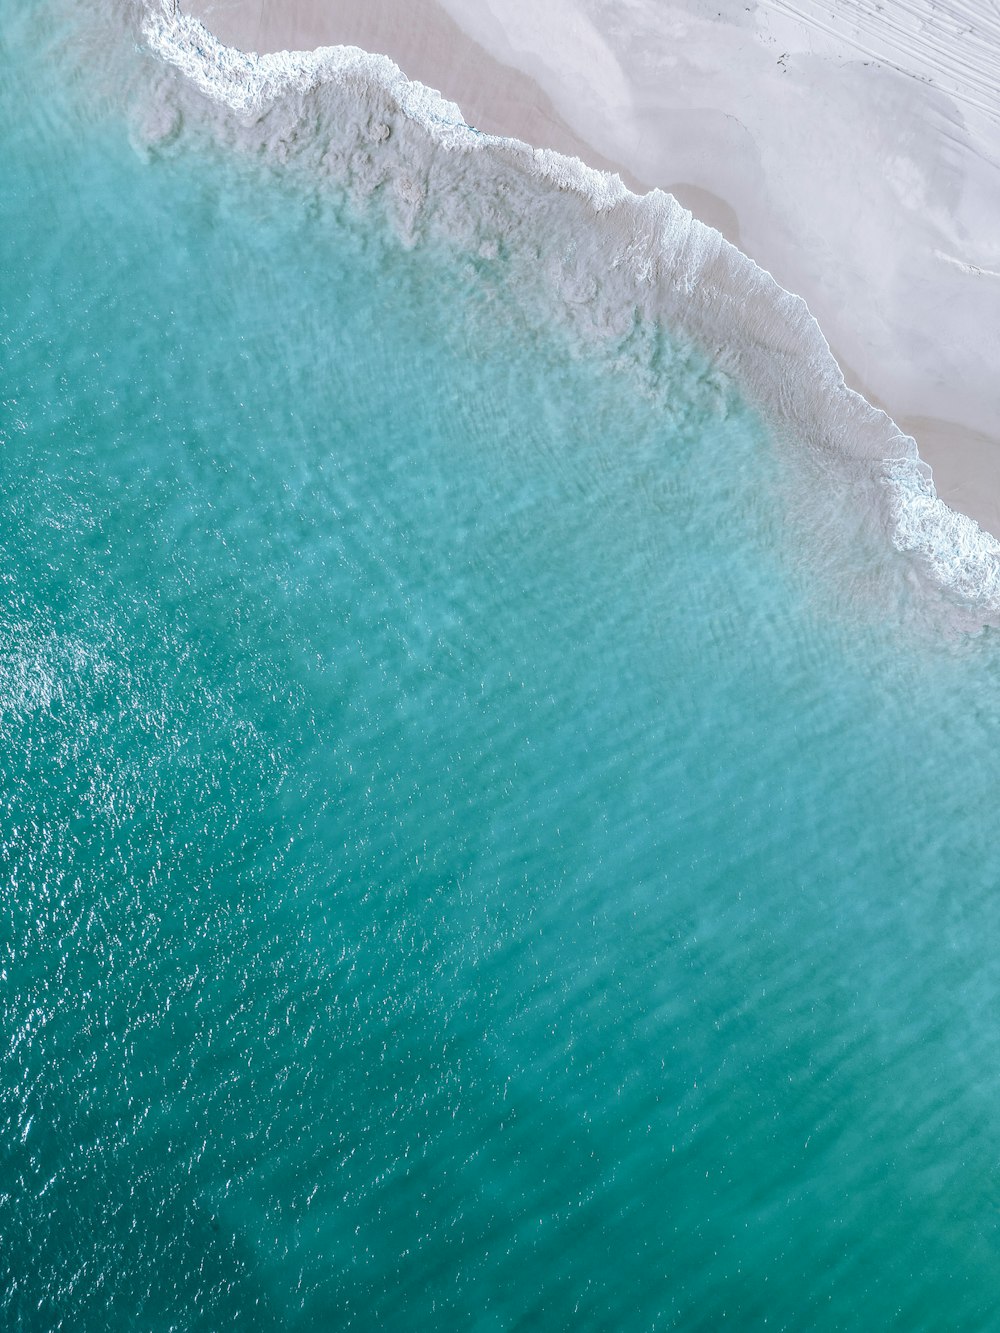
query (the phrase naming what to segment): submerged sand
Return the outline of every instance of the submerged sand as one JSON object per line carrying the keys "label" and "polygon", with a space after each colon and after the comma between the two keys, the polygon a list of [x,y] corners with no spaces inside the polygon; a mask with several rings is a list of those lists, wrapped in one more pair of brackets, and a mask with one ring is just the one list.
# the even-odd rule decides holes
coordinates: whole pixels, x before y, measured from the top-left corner
{"label": "submerged sand", "polygon": [[390,55],[407,74],[459,103],[467,120],[479,128],[578,156],[594,167],[616,170],[633,190],[662,186],[808,302],[850,383],[915,436],[943,498],[1000,536],[1000,230],[1000,120],[989,95],[1000,69],[1000,25],[963,0],[898,0],[877,14],[859,0],[839,0],[836,17],[813,0],[772,0],[750,5],[729,0],[637,0],[626,8],[585,0],[487,5],[457,0],[191,0],[186,7],[228,44],[262,52],[348,43]]}

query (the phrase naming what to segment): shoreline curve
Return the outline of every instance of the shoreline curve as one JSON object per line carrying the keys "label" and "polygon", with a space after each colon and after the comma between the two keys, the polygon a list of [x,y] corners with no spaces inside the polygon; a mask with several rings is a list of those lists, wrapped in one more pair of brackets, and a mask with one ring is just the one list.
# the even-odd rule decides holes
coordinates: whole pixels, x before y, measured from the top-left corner
{"label": "shoreline curve", "polygon": [[[1000,541],[940,499],[915,443],[891,418],[848,385],[808,305],[661,189],[635,195],[620,179],[552,150],[534,149],[517,139],[486,135],[466,124],[458,105],[407,77],[390,58],[343,46],[257,55],[226,46],[170,0],[140,3],[142,35],[152,51],[185,78],[171,95],[183,102],[190,92],[215,109],[214,130],[226,141],[268,152],[279,161],[294,158],[367,194],[387,185],[392,201],[392,220],[405,242],[439,232],[481,249],[497,242],[533,246],[548,286],[580,330],[591,337],[620,333],[637,317],[659,322],[690,338],[779,432],[796,437],[850,491],[860,519],[901,552],[928,590],[944,597],[950,621],[963,630],[1000,622]],[[540,245],[541,223],[573,243]],[[519,190],[532,201],[515,216],[506,205]],[[463,189],[440,189],[443,173]]]}

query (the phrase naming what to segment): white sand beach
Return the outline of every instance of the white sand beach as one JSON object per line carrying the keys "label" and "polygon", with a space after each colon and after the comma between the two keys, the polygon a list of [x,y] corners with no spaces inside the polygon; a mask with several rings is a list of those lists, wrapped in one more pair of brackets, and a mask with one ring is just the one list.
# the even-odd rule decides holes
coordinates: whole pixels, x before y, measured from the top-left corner
{"label": "white sand beach", "polygon": [[594,167],[616,170],[632,189],[664,188],[809,303],[849,382],[915,436],[942,498],[1000,536],[1000,49],[1000,7],[992,0],[838,1],[832,9],[816,0],[634,0],[609,6],[601,0],[491,0],[189,0],[185,7],[229,44],[260,52],[348,43],[390,55],[407,75],[441,91],[479,128],[578,156]]}

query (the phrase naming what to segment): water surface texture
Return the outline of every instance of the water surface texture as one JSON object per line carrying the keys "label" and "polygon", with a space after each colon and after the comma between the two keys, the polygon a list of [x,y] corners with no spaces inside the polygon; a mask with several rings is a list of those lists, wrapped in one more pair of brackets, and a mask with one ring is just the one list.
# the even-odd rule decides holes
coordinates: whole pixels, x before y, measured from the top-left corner
{"label": "water surface texture", "polygon": [[[789,520],[795,484],[761,424],[699,357],[662,335],[655,383],[523,317],[528,296],[455,253],[400,247],[378,215],[184,136],[153,157],[130,148],[127,115],[89,101],[86,73],[45,16],[2,11],[0,117],[0,1323],[11,1330],[995,1328],[1000,1314],[1000,905],[995,813],[1000,773],[1000,663],[995,640],[916,633],[920,592],[894,551],[860,552],[851,587],[822,572],[826,549]],[[898,567],[899,615],[865,607],[865,584]]]}

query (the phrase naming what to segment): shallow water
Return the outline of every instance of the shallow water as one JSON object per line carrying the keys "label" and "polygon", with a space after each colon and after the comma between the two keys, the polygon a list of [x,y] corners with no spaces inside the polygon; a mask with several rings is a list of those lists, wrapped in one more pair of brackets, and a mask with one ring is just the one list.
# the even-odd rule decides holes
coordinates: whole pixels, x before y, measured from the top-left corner
{"label": "shallow water", "polygon": [[991,1328],[997,1321],[1000,863],[992,819],[1000,773],[1000,668],[994,636],[945,642],[865,607],[862,579],[826,614],[816,551],[785,521],[791,477],[763,427],[694,357],[667,343],[657,389],[525,321],[523,292],[440,250],[403,251],[376,216],[185,138],[151,161],[130,149],[124,114],[93,109],[80,68],[71,94],[36,25],[5,13],[0,112],[0,598],[0,1051],[0,1298],[5,1328],[458,1328]]}

